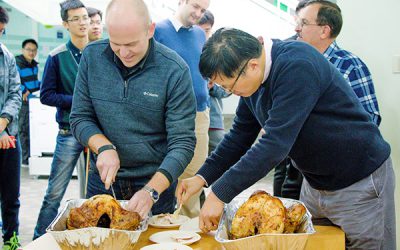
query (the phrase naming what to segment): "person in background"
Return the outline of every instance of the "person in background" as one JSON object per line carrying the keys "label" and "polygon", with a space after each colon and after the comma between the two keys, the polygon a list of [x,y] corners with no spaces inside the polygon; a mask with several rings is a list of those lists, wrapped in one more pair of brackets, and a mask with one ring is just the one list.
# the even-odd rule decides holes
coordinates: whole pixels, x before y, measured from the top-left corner
{"label": "person in background", "polygon": [[95,8],[91,7],[87,7],[87,10],[90,18],[89,35],[89,41],[92,42],[97,40],[102,39],[103,29],[102,16],[102,12],[99,10]]}
{"label": "person in background", "polygon": [[44,234],[46,229],[56,216],[62,199],[64,195],[76,164],[80,155],[83,150],[83,146],[75,139],[71,132],[70,125],[70,115],[75,84],[75,79],[77,74],[82,52],[88,42],[88,32],[90,19],[83,3],[78,0],[67,0],[60,3],[61,11],[61,17],[63,21],[63,26],[69,31],[70,39],[66,44],[63,44],[51,51],[47,59],[43,74],[40,96],[41,103],[50,106],[57,107],[56,120],[59,126],[59,131],[57,136],[55,149],[47,188],[34,232],[33,240]]}
{"label": "person in background", "polygon": [[[179,179],[181,179],[193,176],[204,162],[208,154],[208,131],[210,123],[209,110],[209,96],[207,82],[201,75],[198,68],[199,60],[202,48],[206,40],[205,32],[200,27],[196,25],[209,6],[210,0],[179,0],[178,8],[174,16],[168,19],[163,20],[156,24],[156,28],[154,36],[156,40],[169,48],[173,50],[181,56],[189,66],[197,103],[197,110],[195,122],[196,144],[195,152],[192,160]],[[181,213],[191,218],[198,216],[200,209],[200,196],[201,192],[191,197],[191,200],[182,206]]]}
{"label": "person in background", "polygon": [[[232,128],[194,177],[183,180],[177,189],[177,200],[184,203],[191,195],[196,193],[205,186],[211,186],[211,190],[201,210],[199,227],[205,232],[216,229],[226,203],[263,177],[281,161],[289,156],[304,176],[300,198],[314,218],[327,219],[342,229],[346,236],[346,249],[396,249],[395,205],[394,200],[395,177],[390,155],[391,151],[390,146],[383,138],[377,126],[363,107],[349,84],[334,66],[319,52],[307,43],[295,41],[264,40],[264,47],[256,38],[245,32],[230,28],[223,28],[216,31],[203,48],[199,68],[203,76],[221,84],[222,88],[241,96]],[[267,132],[259,138],[257,137],[262,127]]]}
{"label": "person in background", "polygon": [[373,81],[369,70],[365,63],[357,56],[350,52],[339,47],[336,41],[336,39],[340,33],[343,23],[341,11],[338,5],[332,2],[324,0],[309,0],[303,8],[299,11],[295,30],[298,36],[297,40],[306,42],[316,48],[319,52],[323,54],[325,58],[335,66],[343,76],[351,87],[362,105],[374,123],[379,126],[381,122],[381,117],[377,100]]}
{"label": "person in background", "polygon": [[142,218],[146,218],[150,210],[153,214],[173,213],[175,204],[174,189],[167,189],[182,173],[192,158],[195,146],[194,121],[196,113],[196,103],[188,66],[177,54],[153,39],[155,24],[151,20],[147,5],[141,0],[113,0],[108,4],[105,21],[110,38],[88,44],[84,52],[78,74],[71,115],[71,127],[74,135],[83,145],[88,146],[95,155],[89,170],[88,197],[101,193],[112,194],[110,187],[112,183],[117,199],[129,200],[127,209],[138,212]]}
{"label": "person in background", "polygon": [[[14,250],[19,246],[18,232],[19,226],[19,215],[20,203],[19,199],[20,191],[20,145],[18,137],[18,115],[21,105],[21,98],[20,79],[16,65],[16,60],[3,43],[0,43],[0,136],[0,195],[1,213],[4,248]],[[0,6],[0,36],[4,33],[9,17],[6,9]]]}
{"label": "person in background", "polygon": [[38,63],[35,59],[38,50],[38,46],[37,42],[33,39],[27,39],[22,42],[22,54],[17,56],[16,57],[16,62],[19,73],[21,80],[22,102],[21,109],[19,115],[19,136],[21,144],[22,154],[22,165],[28,165],[28,160],[30,156],[30,139],[29,112],[29,99],[32,93],[37,92],[40,88],[40,82],[38,79]]}

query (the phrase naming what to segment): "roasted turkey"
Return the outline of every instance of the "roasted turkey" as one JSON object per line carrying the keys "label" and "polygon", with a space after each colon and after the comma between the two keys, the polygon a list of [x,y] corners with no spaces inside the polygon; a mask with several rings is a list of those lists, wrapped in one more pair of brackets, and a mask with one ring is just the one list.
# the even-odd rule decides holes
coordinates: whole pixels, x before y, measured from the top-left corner
{"label": "roasted turkey", "polygon": [[69,230],[89,227],[103,227],[112,229],[131,230],[136,230],[140,223],[141,219],[138,213],[125,210],[121,206],[119,202],[115,200],[111,195],[95,195],[83,203],[80,207],[71,209],[67,222],[67,227]]}

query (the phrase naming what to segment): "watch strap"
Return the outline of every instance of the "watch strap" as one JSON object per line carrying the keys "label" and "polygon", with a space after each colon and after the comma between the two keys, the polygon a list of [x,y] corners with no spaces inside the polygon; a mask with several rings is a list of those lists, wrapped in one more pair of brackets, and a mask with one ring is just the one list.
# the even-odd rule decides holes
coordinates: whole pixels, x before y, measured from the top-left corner
{"label": "watch strap", "polygon": [[104,151],[109,150],[116,150],[116,147],[115,146],[111,144],[109,144],[101,146],[98,150],[98,154],[96,155],[98,155]]}

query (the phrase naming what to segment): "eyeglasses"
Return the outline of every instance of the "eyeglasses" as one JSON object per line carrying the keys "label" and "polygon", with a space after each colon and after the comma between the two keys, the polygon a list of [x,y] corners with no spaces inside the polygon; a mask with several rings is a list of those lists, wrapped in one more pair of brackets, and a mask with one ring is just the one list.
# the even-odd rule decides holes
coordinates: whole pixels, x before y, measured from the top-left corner
{"label": "eyeglasses", "polygon": [[81,21],[85,22],[89,22],[89,19],[91,19],[87,16],[84,16],[80,17],[75,17],[66,21],[73,23],[77,24],[75,23],[80,23]]}
{"label": "eyeglasses", "polygon": [[248,59],[244,65],[242,67],[239,72],[237,77],[231,87],[228,89],[222,86],[220,87],[225,90],[225,92],[232,94],[234,92],[232,92],[240,77],[244,72],[245,68],[246,68],[248,63],[251,59]]}
{"label": "eyeglasses", "polygon": [[37,52],[37,49],[31,49],[27,48],[26,50],[24,47],[24,50],[28,52],[35,53]]}
{"label": "eyeglasses", "polygon": [[301,21],[296,23],[296,27],[303,28],[305,26],[323,26],[326,24],[310,23],[305,19],[301,19]]}

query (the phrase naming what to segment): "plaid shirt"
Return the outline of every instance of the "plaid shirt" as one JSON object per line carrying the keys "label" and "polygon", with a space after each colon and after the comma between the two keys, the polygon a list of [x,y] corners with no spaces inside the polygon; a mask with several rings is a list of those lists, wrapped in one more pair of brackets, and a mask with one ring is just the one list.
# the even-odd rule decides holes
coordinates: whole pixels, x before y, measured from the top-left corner
{"label": "plaid shirt", "polygon": [[366,65],[362,62],[360,58],[349,52],[340,48],[335,41],[327,48],[327,49],[324,53],[325,58],[327,58],[339,71],[349,83],[352,88],[366,111],[370,114],[373,122],[379,126],[381,118],[375,93],[373,82],[369,71]]}

